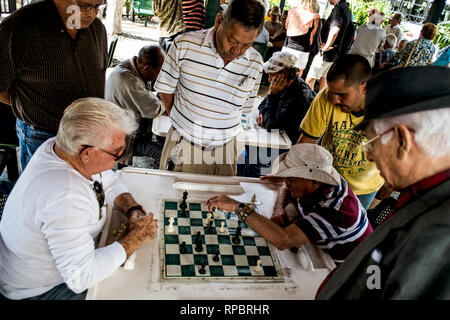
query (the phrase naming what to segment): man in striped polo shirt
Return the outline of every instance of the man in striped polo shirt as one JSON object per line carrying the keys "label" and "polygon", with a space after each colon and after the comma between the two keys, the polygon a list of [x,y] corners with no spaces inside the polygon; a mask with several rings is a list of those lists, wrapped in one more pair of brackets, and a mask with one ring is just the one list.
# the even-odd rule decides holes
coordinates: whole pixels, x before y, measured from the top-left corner
{"label": "man in striped polo shirt", "polygon": [[[241,220],[278,249],[282,250],[312,243],[327,252],[337,265],[341,264],[359,243],[373,231],[365,210],[347,182],[333,167],[333,158],[329,151],[315,144],[296,144],[288,152],[281,155],[273,164],[273,174],[262,179],[283,179],[285,184],[280,190],[273,210],[273,214],[270,220],[263,216],[258,214],[250,207],[226,196],[222,195],[210,198],[207,202],[209,209],[214,207],[236,213]],[[297,208],[297,215],[292,215],[287,213],[285,209],[289,203],[293,203]]]}
{"label": "man in striped polo shirt", "polygon": [[213,28],[188,33],[176,38],[170,50],[154,87],[159,93],[165,108],[171,119],[172,127],[168,133],[162,155],[160,168],[178,171],[219,175],[235,175],[238,151],[236,136],[242,131],[241,122],[241,114],[251,112],[259,88],[263,67],[262,57],[251,46],[257,36],[263,27],[266,6],[259,0],[233,0],[229,5],[226,11],[217,15]]}

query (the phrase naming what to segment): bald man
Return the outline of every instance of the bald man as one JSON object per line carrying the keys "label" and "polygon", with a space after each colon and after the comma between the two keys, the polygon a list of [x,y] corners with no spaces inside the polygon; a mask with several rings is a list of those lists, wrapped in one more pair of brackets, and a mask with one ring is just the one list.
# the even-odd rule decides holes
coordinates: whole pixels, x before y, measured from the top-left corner
{"label": "bald man", "polygon": [[[123,61],[112,71],[107,80],[105,90],[105,99],[110,101],[116,104],[122,108],[133,112],[139,120],[139,127],[134,138],[133,149],[133,155],[142,156],[150,156],[158,162],[164,141],[153,143],[151,129],[152,123],[152,119],[158,116],[163,110],[161,102],[158,97],[151,92],[151,83],[155,81],[159,73],[165,58],[163,50],[158,45],[149,45],[141,48],[138,55]],[[127,158],[132,154],[130,149]]]}

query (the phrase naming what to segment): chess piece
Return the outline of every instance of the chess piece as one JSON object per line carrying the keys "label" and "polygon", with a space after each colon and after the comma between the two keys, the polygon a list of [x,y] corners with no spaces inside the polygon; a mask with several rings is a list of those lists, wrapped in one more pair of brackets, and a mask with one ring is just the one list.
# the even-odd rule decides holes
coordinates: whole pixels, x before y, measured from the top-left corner
{"label": "chess piece", "polygon": [[199,272],[200,274],[204,274],[206,273],[206,269],[205,268],[206,264],[204,263],[202,263],[201,266],[200,270],[199,268]]}
{"label": "chess piece", "polygon": [[232,239],[232,242],[235,244],[239,244],[240,242],[240,238],[239,238],[241,234],[241,228],[239,225],[236,230],[236,234],[235,235]]}
{"label": "chess piece", "polygon": [[221,223],[220,229],[219,227],[218,232],[220,233],[224,233],[225,231],[225,227],[224,229],[225,223],[223,220]]}
{"label": "chess piece", "polygon": [[261,267],[262,263],[262,262],[259,258],[257,261],[257,264],[254,269],[256,273],[257,272],[261,272],[262,270],[262,265]]}
{"label": "chess piece", "polygon": [[172,215],[169,219],[169,225],[167,229],[168,234],[169,233],[173,233],[175,230],[174,226],[173,225],[173,224],[175,220],[175,219]]}
{"label": "chess piece", "polygon": [[256,195],[255,193],[254,193],[251,199],[251,202],[250,207],[253,209],[255,209]]}
{"label": "chess piece", "polygon": [[213,232],[212,226],[214,221],[212,220],[210,220],[208,226],[208,232],[212,232],[211,233]]}
{"label": "chess piece", "polygon": [[220,217],[220,212],[217,207],[215,207],[214,212],[214,217],[215,219],[219,219]]}
{"label": "chess piece", "polygon": [[186,243],[187,242],[183,241],[180,246],[180,253],[183,254],[187,253]]}
{"label": "chess piece", "polygon": [[209,211],[207,214],[207,217],[205,219],[205,226],[209,226],[210,220],[211,222],[212,215]]}
{"label": "chess piece", "polygon": [[218,250],[212,259],[214,262],[219,262],[220,258],[219,257],[219,252]]}
{"label": "chess piece", "polygon": [[188,194],[186,190],[185,192],[183,192],[182,202],[181,202],[179,206],[182,211],[181,212],[181,216],[184,217],[186,216],[187,203],[186,202],[187,196]]}
{"label": "chess piece", "polygon": [[195,251],[199,252],[203,251],[202,240],[200,234],[200,230],[199,232],[198,230],[197,235],[195,239],[196,246],[195,247]]}

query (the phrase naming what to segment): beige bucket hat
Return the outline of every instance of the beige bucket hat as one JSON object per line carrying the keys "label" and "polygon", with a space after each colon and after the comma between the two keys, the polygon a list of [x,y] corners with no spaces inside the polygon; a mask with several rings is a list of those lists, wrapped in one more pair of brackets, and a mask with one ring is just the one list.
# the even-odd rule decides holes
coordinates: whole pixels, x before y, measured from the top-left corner
{"label": "beige bucket hat", "polygon": [[297,177],[317,181],[331,185],[340,185],[340,176],[333,166],[333,158],[330,152],[319,145],[307,143],[301,143],[292,146],[288,152],[281,155],[275,160],[272,166],[273,167],[271,176],[282,177]]}

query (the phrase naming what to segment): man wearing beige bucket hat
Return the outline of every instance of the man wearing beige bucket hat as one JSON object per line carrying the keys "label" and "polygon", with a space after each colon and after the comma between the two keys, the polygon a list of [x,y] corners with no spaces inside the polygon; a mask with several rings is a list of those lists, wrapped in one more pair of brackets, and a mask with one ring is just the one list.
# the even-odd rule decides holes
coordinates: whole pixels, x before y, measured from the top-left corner
{"label": "man wearing beige bucket hat", "polygon": [[[333,158],[327,150],[315,144],[296,144],[288,151],[276,159],[273,166],[273,174],[267,177],[284,179],[285,184],[280,190],[274,206],[272,217],[269,219],[259,214],[249,206],[224,195],[215,196],[206,201],[209,209],[213,207],[231,212],[235,212],[240,219],[279,250],[295,247],[311,243],[321,248],[330,255],[337,265],[341,264],[355,247],[367,236],[372,232],[372,228],[367,218],[366,212],[346,181],[332,166]],[[297,209],[297,215],[288,215],[285,209],[289,203],[293,203]]]}

